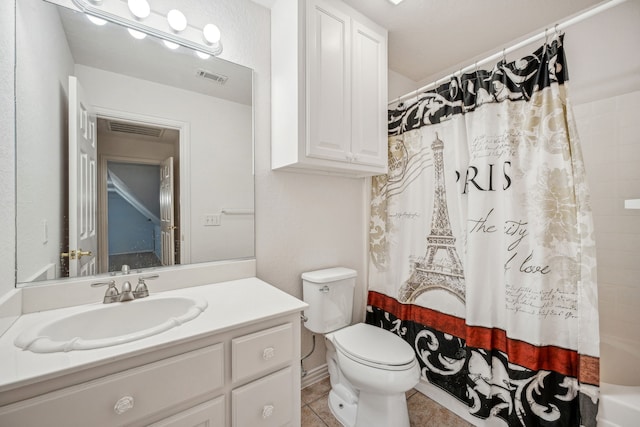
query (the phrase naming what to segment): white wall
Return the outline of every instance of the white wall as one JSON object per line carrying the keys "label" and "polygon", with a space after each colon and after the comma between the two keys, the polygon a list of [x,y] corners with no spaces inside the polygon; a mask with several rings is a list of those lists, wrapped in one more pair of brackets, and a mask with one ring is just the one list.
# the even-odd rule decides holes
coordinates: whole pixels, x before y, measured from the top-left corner
{"label": "white wall", "polygon": [[578,129],[580,134],[591,192],[597,247],[600,329],[602,337],[613,336],[629,340],[636,349],[640,350],[640,267],[638,261],[640,257],[640,210],[624,210],[624,200],[640,198],[640,108],[640,90],[626,94],[605,98],[582,104],[574,108]]}
{"label": "white wall", "polygon": [[[17,247],[18,282],[30,281],[50,265],[55,265],[56,277],[60,276],[60,253],[64,239],[65,200],[61,185],[51,186],[45,184],[52,182],[63,183],[67,171],[62,169],[68,148],[67,115],[68,77],[73,72],[73,60],[55,7],[33,7],[41,4],[31,1],[22,1],[17,4],[17,31],[21,32],[17,38],[21,43],[18,47],[19,60],[16,72],[18,76],[16,94],[20,104],[16,119],[18,136],[21,142],[16,155],[19,160],[17,170],[22,172],[17,182],[18,192],[22,197],[17,198],[17,227],[21,234]],[[32,31],[34,27],[41,29],[47,35]]]}
{"label": "white wall", "polygon": [[[640,198],[640,69],[640,56],[633,51],[640,43],[640,2],[632,0],[577,25],[572,32],[567,31],[567,55],[570,77],[570,93],[573,100],[578,130],[582,143],[588,181],[590,185],[596,235],[600,320],[601,337],[614,336],[630,341],[636,350],[640,351],[640,265],[640,210],[624,210],[624,200]],[[583,44],[576,41],[584,39],[589,42]]]}
{"label": "white wall", "polygon": [[[629,341],[635,350],[640,352],[640,279],[640,210],[624,210],[624,200],[640,198],[640,88],[640,57],[636,52],[640,42],[640,2],[632,0],[586,21],[569,34],[572,42],[567,41],[570,78],[570,93],[573,99],[578,131],[581,138],[588,180],[590,185],[596,235],[600,320],[600,332],[602,337],[614,336]],[[574,40],[587,39],[588,43],[578,45]]]}
{"label": "white wall", "polygon": [[14,85],[15,47],[15,3],[8,1],[0,1],[0,163],[3,167],[0,167],[0,200],[0,229],[4,235],[0,240],[0,298],[15,287],[15,182],[14,178],[15,166],[14,160],[15,156],[14,148],[15,130]]}

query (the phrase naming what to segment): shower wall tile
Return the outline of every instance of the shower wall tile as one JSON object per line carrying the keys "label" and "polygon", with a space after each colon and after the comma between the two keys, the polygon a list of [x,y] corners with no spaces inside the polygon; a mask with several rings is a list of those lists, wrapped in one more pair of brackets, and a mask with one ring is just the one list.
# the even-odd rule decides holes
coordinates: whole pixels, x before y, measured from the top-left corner
{"label": "shower wall tile", "polygon": [[609,98],[605,99],[595,102],[590,103],[590,108],[593,115],[610,114],[616,109],[617,100],[614,96],[613,98]]}
{"label": "shower wall tile", "polygon": [[578,105],[573,108],[580,137],[590,189],[596,235],[598,270],[598,285],[601,334],[632,340],[640,350],[640,210],[624,210],[624,200],[640,198],[640,90],[619,96]]}

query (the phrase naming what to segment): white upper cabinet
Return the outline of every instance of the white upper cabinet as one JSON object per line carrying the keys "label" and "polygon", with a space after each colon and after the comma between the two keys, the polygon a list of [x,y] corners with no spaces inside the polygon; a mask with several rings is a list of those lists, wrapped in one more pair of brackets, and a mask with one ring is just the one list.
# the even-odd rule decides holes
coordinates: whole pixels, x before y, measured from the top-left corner
{"label": "white upper cabinet", "polygon": [[277,0],[272,9],[272,168],[338,174],[358,177],[384,174],[387,170],[387,31],[340,1],[330,0]]}

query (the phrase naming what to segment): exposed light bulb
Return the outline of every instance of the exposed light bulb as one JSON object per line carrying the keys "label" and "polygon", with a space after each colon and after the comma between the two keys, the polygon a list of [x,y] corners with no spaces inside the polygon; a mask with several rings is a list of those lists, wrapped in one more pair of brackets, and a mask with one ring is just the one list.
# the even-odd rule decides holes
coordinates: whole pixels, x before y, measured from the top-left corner
{"label": "exposed light bulb", "polygon": [[142,32],[128,28],[127,30],[131,36],[139,40],[141,40],[145,38],[146,36],[146,34]]}
{"label": "exposed light bulb", "polygon": [[101,26],[105,25],[107,22],[106,20],[90,15],[86,15],[89,20],[96,25]]}
{"label": "exposed light bulb", "polygon": [[131,12],[136,18],[140,19],[144,19],[150,15],[150,6],[147,0],[128,0],[128,7]]}
{"label": "exposed light bulb", "polygon": [[168,48],[173,50],[177,49],[180,45],[176,43],[171,42],[166,40],[163,40],[164,45]]}
{"label": "exposed light bulb", "polygon": [[195,51],[196,55],[200,58],[204,60],[205,60],[209,59],[211,55],[208,54],[200,51]]}
{"label": "exposed light bulb", "polygon": [[212,24],[206,24],[203,29],[203,35],[204,39],[208,44],[213,45],[219,43],[221,36],[220,30],[216,25]]}
{"label": "exposed light bulb", "polygon": [[180,32],[186,29],[187,25],[187,20],[184,14],[177,9],[173,9],[168,12],[167,17],[168,22],[170,27],[176,32]]}

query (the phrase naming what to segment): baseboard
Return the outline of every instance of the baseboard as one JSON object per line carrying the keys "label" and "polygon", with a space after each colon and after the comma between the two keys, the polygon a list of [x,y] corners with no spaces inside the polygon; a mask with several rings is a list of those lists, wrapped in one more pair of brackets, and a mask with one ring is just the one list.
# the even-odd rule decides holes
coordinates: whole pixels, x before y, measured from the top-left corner
{"label": "baseboard", "polygon": [[328,367],[326,363],[322,365],[312,369],[308,370],[306,376],[302,377],[301,384],[301,389],[320,381],[328,377],[329,376]]}

